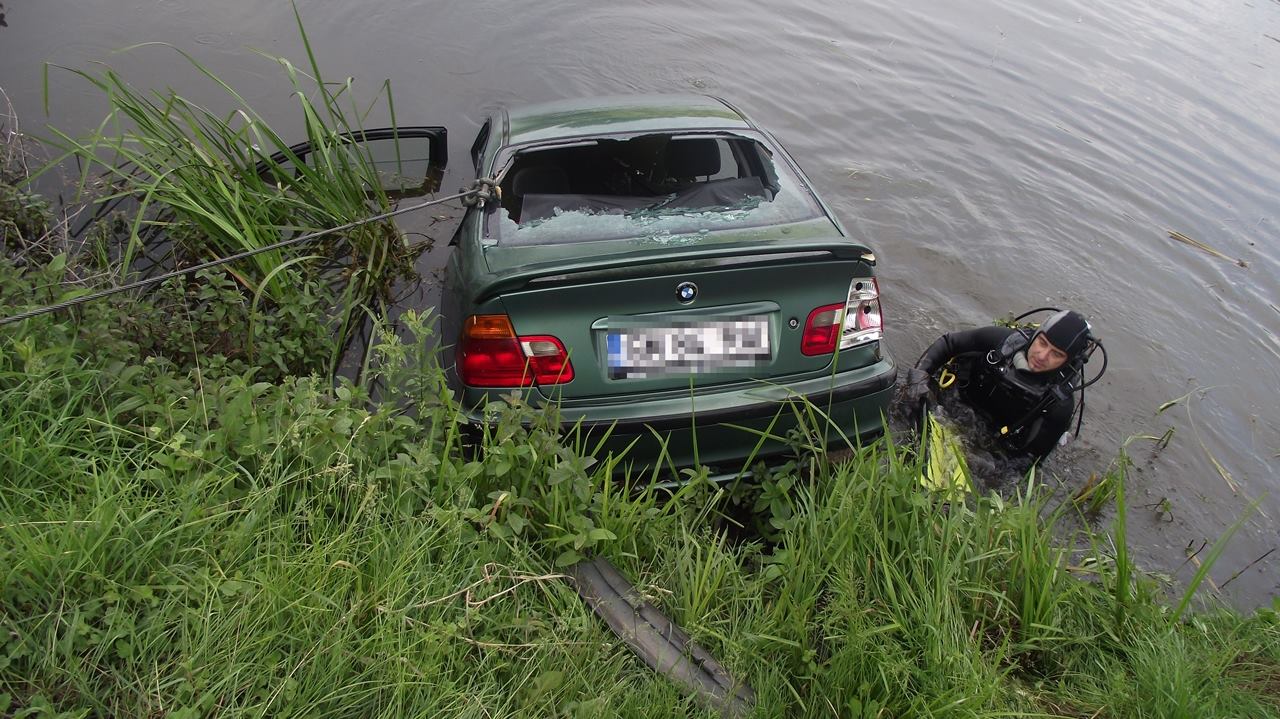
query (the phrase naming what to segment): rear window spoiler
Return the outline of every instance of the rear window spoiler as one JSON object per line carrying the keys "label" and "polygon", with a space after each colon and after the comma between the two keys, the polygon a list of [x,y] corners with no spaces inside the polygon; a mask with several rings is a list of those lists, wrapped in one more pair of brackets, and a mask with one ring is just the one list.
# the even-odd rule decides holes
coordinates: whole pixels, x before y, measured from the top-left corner
{"label": "rear window spoiler", "polygon": [[646,252],[639,256],[632,253],[623,253],[608,259],[593,258],[591,262],[576,266],[558,262],[541,267],[534,265],[503,274],[480,292],[480,297],[488,297],[523,289],[624,279],[655,273],[701,271],[733,267],[804,263],[825,260],[855,260],[874,266],[877,259],[869,248],[856,243],[792,243],[774,248],[745,248],[739,244],[704,248],[698,251],[684,249],[666,253]]}

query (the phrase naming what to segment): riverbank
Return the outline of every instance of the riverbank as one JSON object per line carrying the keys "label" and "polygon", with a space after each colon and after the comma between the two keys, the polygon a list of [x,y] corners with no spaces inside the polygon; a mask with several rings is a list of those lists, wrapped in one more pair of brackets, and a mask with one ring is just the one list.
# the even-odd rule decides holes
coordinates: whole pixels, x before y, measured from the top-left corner
{"label": "riverbank", "polygon": [[[772,541],[731,542],[721,515],[733,499],[696,481],[672,498],[621,490],[610,480],[606,458],[592,464],[547,428],[553,420],[510,405],[484,442],[482,462],[463,449],[453,406],[422,340],[430,322],[409,320],[419,340],[382,336],[368,380],[389,388],[375,404],[364,386],[280,373],[269,381],[204,345],[181,361],[151,353],[122,327],[122,312],[147,317],[146,298],[133,307],[85,306],[77,317],[48,316],[7,327],[0,340],[0,553],[6,633],[0,687],[3,710],[20,716],[459,715],[685,716],[705,711],[625,651],[560,577],[558,565],[589,552],[606,556],[699,642],[757,690],[759,716],[1280,716],[1280,615],[1273,609],[1246,616],[1169,597],[1126,558],[1122,492],[1117,525],[1104,532],[1080,529],[1064,544],[1059,520],[1072,509],[1032,489],[1022,503],[989,497],[947,507],[916,487],[917,470],[886,441],[859,450],[843,463],[780,466],[736,497],[767,520]],[[40,299],[60,268],[19,269],[0,264],[3,314]]]}

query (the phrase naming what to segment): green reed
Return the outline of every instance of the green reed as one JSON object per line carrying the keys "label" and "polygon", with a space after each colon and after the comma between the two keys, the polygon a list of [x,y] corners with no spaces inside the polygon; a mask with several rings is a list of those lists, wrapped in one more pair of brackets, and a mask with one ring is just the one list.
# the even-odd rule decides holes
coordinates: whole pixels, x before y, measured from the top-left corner
{"label": "green reed", "polygon": [[[362,132],[364,120],[376,104],[383,103],[393,125],[396,119],[389,84],[385,83],[369,107],[358,106],[351,78],[335,84],[325,80],[299,17],[298,27],[308,54],[305,72],[285,58],[273,58],[288,79],[297,108],[299,135],[286,137],[269,125],[238,91],[191,55],[176,47],[162,46],[190,65],[196,80],[211,83],[223,101],[205,106],[173,90],[149,90],[136,87],[110,67],[94,71],[62,67],[102,93],[111,111],[88,136],[77,138],[56,130],[52,143],[63,152],[49,167],[74,159],[81,169],[80,190],[106,185],[93,199],[103,204],[128,199],[137,203],[119,262],[120,272],[128,272],[140,252],[172,242],[176,263],[193,263],[260,248],[289,237],[343,225],[388,210],[392,206],[367,152],[343,139],[344,134]],[[411,272],[411,261],[402,234],[387,220],[329,236],[301,249],[269,252],[236,263],[229,270],[255,303],[285,304],[309,278],[323,277],[340,282],[339,337],[343,337],[358,307],[384,298],[394,278]],[[288,148],[304,140],[314,149],[303,162]]]}

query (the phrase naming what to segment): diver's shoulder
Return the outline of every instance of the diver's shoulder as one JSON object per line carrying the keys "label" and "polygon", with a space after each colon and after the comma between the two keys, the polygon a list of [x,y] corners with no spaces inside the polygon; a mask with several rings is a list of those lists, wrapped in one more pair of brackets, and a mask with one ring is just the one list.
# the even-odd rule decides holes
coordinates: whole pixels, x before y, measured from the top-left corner
{"label": "diver's shoulder", "polygon": [[997,346],[1001,344],[1009,337],[1014,334],[1020,332],[1017,329],[998,325],[990,325],[964,331],[971,339],[977,342]]}

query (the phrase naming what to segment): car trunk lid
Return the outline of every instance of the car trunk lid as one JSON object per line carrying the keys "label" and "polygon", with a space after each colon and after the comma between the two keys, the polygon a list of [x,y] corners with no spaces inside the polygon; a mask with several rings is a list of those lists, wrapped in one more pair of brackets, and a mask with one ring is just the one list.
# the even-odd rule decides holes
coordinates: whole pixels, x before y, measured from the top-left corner
{"label": "car trunk lid", "polygon": [[[583,258],[570,261],[521,264],[495,278],[489,292],[499,297],[517,335],[552,335],[564,342],[574,369],[574,381],[541,389],[544,394],[571,401],[668,394],[700,387],[721,386],[766,379],[770,381],[808,378],[832,371],[832,354],[805,355],[801,347],[808,320],[816,309],[846,302],[852,279],[871,279],[874,259],[864,246],[842,240],[745,245],[728,244]],[[870,342],[857,350],[841,353],[841,370],[877,361]]]}

